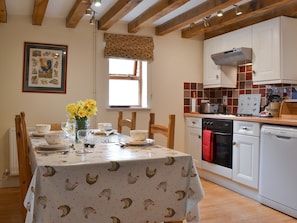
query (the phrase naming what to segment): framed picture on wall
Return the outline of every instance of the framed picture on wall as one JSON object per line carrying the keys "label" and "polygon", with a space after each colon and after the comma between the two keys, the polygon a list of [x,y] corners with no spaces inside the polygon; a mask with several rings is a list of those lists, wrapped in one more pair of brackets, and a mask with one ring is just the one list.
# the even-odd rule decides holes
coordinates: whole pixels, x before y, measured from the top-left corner
{"label": "framed picture on wall", "polygon": [[24,55],[23,78],[23,82],[22,91],[25,92],[55,93],[66,93],[67,67],[67,61],[68,45],[57,45],[41,43],[24,42]]}

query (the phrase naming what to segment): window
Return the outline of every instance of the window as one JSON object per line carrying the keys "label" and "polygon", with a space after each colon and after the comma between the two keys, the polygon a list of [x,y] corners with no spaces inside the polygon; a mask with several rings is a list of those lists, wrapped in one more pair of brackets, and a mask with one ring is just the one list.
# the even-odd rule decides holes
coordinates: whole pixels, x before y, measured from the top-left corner
{"label": "window", "polygon": [[145,61],[124,59],[113,59],[109,59],[109,106],[120,106],[143,107],[148,107],[147,92],[147,62]]}

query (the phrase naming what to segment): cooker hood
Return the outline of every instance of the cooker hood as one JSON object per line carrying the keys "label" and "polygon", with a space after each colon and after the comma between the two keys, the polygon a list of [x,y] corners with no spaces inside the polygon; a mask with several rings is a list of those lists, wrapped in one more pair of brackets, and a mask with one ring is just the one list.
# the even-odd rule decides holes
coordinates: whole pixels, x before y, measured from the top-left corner
{"label": "cooker hood", "polygon": [[252,49],[250,48],[241,47],[239,48],[234,48],[231,50],[214,54],[211,55],[211,57],[215,63],[216,64],[218,65],[235,66],[242,64],[251,63],[252,61]]}

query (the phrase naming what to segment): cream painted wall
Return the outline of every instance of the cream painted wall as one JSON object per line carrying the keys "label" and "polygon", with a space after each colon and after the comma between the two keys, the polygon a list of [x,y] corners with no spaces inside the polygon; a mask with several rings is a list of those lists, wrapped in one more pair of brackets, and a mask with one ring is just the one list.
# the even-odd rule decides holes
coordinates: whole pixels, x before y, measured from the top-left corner
{"label": "cream painted wall", "polygon": [[[0,150],[0,175],[7,168],[9,168],[8,129],[14,125],[14,116],[21,111],[25,111],[27,116],[27,125],[32,126],[39,122],[60,122],[65,119],[65,107],[68,103],[87,98],[95,98],[98,105],[98,115],[92,119],[92,127],[95,127],[97,122],[112,122],[116,127],[117,117],[117,110],[107,109],[108,83],[108,62],[103,56],[104,43],[103,38],[104,32],[96,30],[83,21],[74,29],[65,28],[65,21],[57,19],[45,19],[42,26],[31,26],[31,17],[8,17],[8,24],[0,24],[0,75],[1,79],[0,86],[1,103]],[[151,96],[151,110],[138,110],[137,116],[137,128],[147,129],[149,111],[155,112],[157,121],[166,124],[168,119],[168,114],[172,113],[176,114],[176,126],[175,149],[184,151],[183,86],[183,82],[202,82],[202,42],[198,40],[181,39],[180,32],[176,32],[163,36],[155,36],[154,29],[142,29],[137,35],[144,35],[153,36],[154,40],[154,61],[150,63],[149,69]],[[67,94],[51,94],[22,92],[23,50],[25,41],[68,45]],[[107,31],[113,33],[126,33],[126,26],[120,24]]]}

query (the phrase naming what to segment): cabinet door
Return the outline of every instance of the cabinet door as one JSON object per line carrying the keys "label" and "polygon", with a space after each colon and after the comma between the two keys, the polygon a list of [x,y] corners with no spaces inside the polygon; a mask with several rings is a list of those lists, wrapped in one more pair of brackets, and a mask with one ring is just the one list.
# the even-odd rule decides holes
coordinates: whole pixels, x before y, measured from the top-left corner
{"label": "cabinet door", "polygon": [[201,168],[201,164],[202,150],[201,152],[202,140],[201,136],[202,134],[202,130],[199,128],[186,127],[186,143],[185,152],[192,155],[193,157],[197,168]]}
{"label": "cabinet door", "polygon": [[265,81],[275,82],[280,79],[280,22],[279,18],[274,19],[263,22],[253,25],[252,32],[252,37],[253,59],[253,82],[259,82],[263,84],[267,82]]}
{"label": "cabinet door", "polygon": [[233,139],[234,143],[233,148],[233,167],[232,178],[233,180],[243,184],[254,188],[258,188],[259,174],[259,137],[249,136],[244,135],[234,134]]}
{"label": "cabinet door", "polygon": [[211,57],[212,54],[217,53],[221,51],[219,44],[219,41],[217,37],[210,39],[204,41],[204,73],[203,82],[204,86],[219,85],[220,83],[221,78],[220,73],[221,73],[220,66],[215,64]]}

